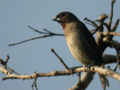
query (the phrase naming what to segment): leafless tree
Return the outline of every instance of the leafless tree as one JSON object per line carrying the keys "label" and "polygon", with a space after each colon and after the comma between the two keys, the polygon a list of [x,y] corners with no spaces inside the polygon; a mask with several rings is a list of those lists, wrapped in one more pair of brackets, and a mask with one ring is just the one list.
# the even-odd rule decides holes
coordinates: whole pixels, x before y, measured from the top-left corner
{"label": "leafless tree", "polygon": [[[87,23],[93,26],[94,30],[91,30],[91,33],[97,37],[95,39],[98,46],[101,51],[101,53],[104,53],[105,49],[108,47],[115,49],[116,53],[116,55],[112,55],[106,54],[103,55],[104,62],[103,63],[103,67],[94,66],[88,67],[70,67],[67,65],[66,65],[64,61],[54,49],[51,49],[51,52],[57,57],[60,62],[65,68],[65,70],[57,71],[50,72],[46,73],[37,72],[32,74],[33,75],[22,75],[14,71],[15,70],[8,67],[8,62],[10,58],[10,56],[6,56],[6,60],[2,60],[4,59],[0,58],[0,63],[1,64],[0,68],[0,72],[5,74],[4,75],[3,80],[14,79],[21,79],[25,80],[32,79],[34,80],[32,87],[38,90],[37,83],[36,83],[38,78],[43,77],[52,77],[69,75],[76,74],[82,72],[84,73],[82,75],[78,75],[79,79],[77,83],[71,88],[68,90],[85,90],[94,78],[95,72],[99,73],[99,74],[104,76],[113,78],[117,80],[120,80],[120,73],[118,73],[116,69],[119,67],[120,61],[120,42],[113,40],[113,37],[116,36],[120,36],[120,33],[116,32],[117,29],[120,22],[120,20],[119,18],[113,23],[114,10],[115,0],[112,0],[111,3],[111,10],[109,15],[103,14],[100,15],[97,20],[91,20],[87,18],[84,19],[86,22]],[[42,38],[45,38],[55,36],[64,36],[64,34],[55,33],[50,31],[51,30],[46,29],[46,28],[41,31],[30,26],[27,27],[34,31],[40,34],[40,36],[31,38],[26,40],[21,41],[16,43],[9,44],[9,46],[12,46],[24,43],[30,41]],[[109,87],[109,83],[107,79],[108,78],[104,78],[104,80],[101,80],[102,87],[105,89],[108,85]],[[114,68],[106,68],[105,65],[110,64],[111,64],[114,63],[116,64],[116,67]]]}

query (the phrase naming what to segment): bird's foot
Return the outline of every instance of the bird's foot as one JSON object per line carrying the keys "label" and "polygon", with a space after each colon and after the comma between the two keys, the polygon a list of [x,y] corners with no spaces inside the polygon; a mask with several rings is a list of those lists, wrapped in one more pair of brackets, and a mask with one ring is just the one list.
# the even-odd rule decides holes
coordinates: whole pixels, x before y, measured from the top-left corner
{"label": "bird's foot", "polygon": [[82,66],[88,69],[88,72],[91,68],[92,67],[96,65],[84,65]]}

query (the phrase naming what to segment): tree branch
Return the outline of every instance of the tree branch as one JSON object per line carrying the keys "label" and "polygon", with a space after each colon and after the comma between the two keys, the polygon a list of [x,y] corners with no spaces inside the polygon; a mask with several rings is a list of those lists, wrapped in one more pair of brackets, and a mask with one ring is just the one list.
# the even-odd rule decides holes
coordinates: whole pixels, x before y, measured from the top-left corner
{"label": "tree branch", "polygon": [[51,50],[58,59],[62,64],[65,68],[66,70],[70,70],[68,66],[67,66],[61,57],[56,53],[54,49],[51,49]]}
{"label": "tree branch", "polygon": [[[78,68],[78,67],[73,69],[72,71],[74,72],[72,73],[69,71],[68,70],[56,71],[45,73],[41,73],[37,72],[32,74],[33,75],[23,75],[9,74],[7,76],[3,77],[3,80],[12,79],[32,79],[40,77],[49,77],[58,76],[69,75],[74,74],[80,72],[97,72],[103,75],[104,75],[108,76],[117,80],[120,80],[120,74],[113,71],[109,69],[102,68],[97,66],[93,66],[89,68],[86,67],[82,67]],[[1,68],[0,70],[1,72]]]}
{"label": "tree branch", "polygon": [[40,35],[41,36],[34,37],[21,41],[15,43],[11,43],[7,45],[9,46],[13,46],[25,43],[29,41],[36,40],[41,38],[45,38],[55,36],[64,36],[64,34],[55,33],[50,31],[46,29],[43,29],[43,31],[39,31],[39,30],[34,28],[30,26],[27,27],[29,28],[35,32],[39,33]]}
{"label": "tree branch", "polygon": [[111,26],[113,17],[114,11],[113,13],[114,7],[114,3],[115,5],[116,0],[112,0],[111,5],[111,9],[110,16],[110,20],[108,24],[110,28]]}

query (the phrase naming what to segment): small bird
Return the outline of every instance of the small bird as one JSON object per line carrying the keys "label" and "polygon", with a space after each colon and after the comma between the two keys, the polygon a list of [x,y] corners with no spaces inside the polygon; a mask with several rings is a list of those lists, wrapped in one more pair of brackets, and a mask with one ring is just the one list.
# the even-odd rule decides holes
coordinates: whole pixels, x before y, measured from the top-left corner
{"label": "small bird", "polygon": [[53,20],[57,22],[62,26],[64,33],[64,34],[68,47],[72,54],[74,58],[80,62],[82,64],[86,66],[97,65],[101,65],[102,63],[102,56],[100,50],[99,50],[94,38],[93,37],[91,33],[85,25],[85,24],[80,21],[75,15],[70,12],[66,11],[62,11],[64,12],[60,12],[58,15],[57,14]]}
{"label": "small bird", "polygon": [[[85,24],[80,21],[73,13],[66,11],[62,11],[64,12],[61,12],[57,15],[55,16],[53,20],[57,22],[62,26],[64,33],[64,34],[68,47],[72,54],[74,58],[80,62],[82,64],[86,66],[92,66],[94,65],[101,66],[103,62],[102,54],[96,43],[96,42],[91,33],[85,25]],[[109,82],[105,76],[100,74],[99,75],[100,79],[103,89],[105,90],[108,85],[109,88]],[[92,71],[91,73],[93,73]]]}

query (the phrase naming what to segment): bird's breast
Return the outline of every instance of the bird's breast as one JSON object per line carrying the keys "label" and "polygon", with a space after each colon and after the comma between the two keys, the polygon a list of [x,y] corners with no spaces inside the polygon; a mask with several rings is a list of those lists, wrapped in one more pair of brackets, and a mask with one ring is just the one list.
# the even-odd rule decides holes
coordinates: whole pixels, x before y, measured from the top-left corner
{"label": "bird's breast", "polygon": [[86,44],[85,39],[82,33],[76,32],[71,32],[73,33],[68,33],[70,34],[64,37],[66,37],[66,41],[70,51],[71,51],[72,54],[74,58],[80,62],[81,63],[86,65],[90,64],[90,62],[87,54],[85,48],[86,48]]}

